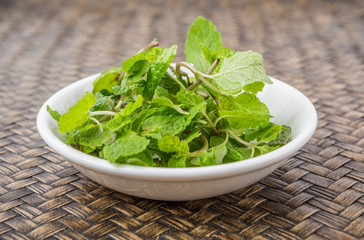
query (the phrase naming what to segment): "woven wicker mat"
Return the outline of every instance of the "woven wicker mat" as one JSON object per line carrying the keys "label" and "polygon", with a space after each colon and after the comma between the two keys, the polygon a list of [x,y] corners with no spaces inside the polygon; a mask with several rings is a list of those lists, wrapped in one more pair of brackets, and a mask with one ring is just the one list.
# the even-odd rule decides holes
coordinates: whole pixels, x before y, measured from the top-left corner
{"label": "woven wicker mat", "polygon": [[[361,239],[364,234],[364,22],[364,1],[180,1],[32,1],[0,0],[0,239],[7,239],[185,239]],[[118,65],[156,36],[164,47],[176,42],[181,46],[177,60],[182,60],[184,39],[188,27],[199,14],[213,20],[222,34],[224,43],[235,51],[252,49],[264,55],[268,74],[283,80],[297,88],[309,97],[318,111],[320,125],[310,142],[290,158],[286,164],[258,183],[223,196],[191,202],[160,202],[133,197],[112,191],[87,179],[42,141],[35,126],[36,115],[42,103],[57,90],[78,79]]]}

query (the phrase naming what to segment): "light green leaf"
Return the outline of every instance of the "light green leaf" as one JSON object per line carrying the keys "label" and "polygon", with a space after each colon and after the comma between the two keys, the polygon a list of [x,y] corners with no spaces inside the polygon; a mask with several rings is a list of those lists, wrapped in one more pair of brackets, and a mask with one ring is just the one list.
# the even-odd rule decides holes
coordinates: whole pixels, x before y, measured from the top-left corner
{"label": "light green leaf", "polygon": [[155,90],[160,83],[162,78],[165,74],[169,66],[176,54],[177,50],[177,45],[173,45],[169,48],[166,48],[161,51],[157,57],[156,63],[152,65],[148,71],[146,85],[144,89],[143,94],[144,95],[146,99],[150,99],[154,96]]}
{"label": "light green leaf", "polygon": [[226,58],[222,58],[220,64],[218,71],[212,75],[208,75],[210,79],[213,79],[221,93],[227,95],[232,95],[240,93],[243,89],[244,85],[259,81],[270,84],[272,82],[267,76],[265,72],[264,63],[262,55],[256,52],[252,51],[248,51],[244,52],[237,52],[231,56]]}
{"label": "light green leaf", "polygon": [[104,129],[104,131],[101,131],[100,127],[96,125],[89,125],[85,127],[80,131],[79,139],[79,143],[80,145],[88,147],[90,151],[94,150],[98,147],[100,147],[107,143],[111,141],[114,135],[113,131],[109,129]]}
{"label": "light green leaf", "polygon": [[209,151],[201,153],[199,156],[200,167],[201,166],[209,166],[216,165],[216,150],[215,148],[211,148]]}
{"label": "light green leaf", "polygon": [[143,151],[147,148],[148,145],[150,140],[147,139],[147,138],[136,135],[136,133],[131,131],[127,131],[120,137],[114,142],[110,144],[105,146],[103,149],[103,156],[111,162],[117,162],[119,158],[127,157],[132,156],[139,153]]}
{"label": "light green leaf", "polygon": [[146,150],[131,156],[119,159],[118,158],[118,163],[125,163],[130,165],[145,166],[154,166],[154,162],[151,153],[146,148]]}
{"label": "light green leaf", "polygon": [[125,72],[129,72],[133,65],[137,62],[141,60],[146,60],[152,64],[154,64],[157,60],[158,55],[159,55],[162,50],[160,47],[155,47],[146,52],[142,52],[137,54],[126,60],[122,63],[122,70]]}
{"label": "light green leaf", "polygon": [[48,104],[47,106],[47,110],[50,115],[57,121],[59,121],[59,120],[61,116],[61,114],[60,114],[56,111],[51,109],[51,108]]}
{"label": "light green leaf", "polygon": [[186,61],[193,64],[196,69],[202,72],[206,72],[207,68],[210,66],[209,61],[205,57],[203,51],[200,46],[206,47],[205,51],[218,51],[223,45],[220,33],[218,33],[214,24],[209,20],[206,19],[206,18],[199,16],[190,27],[187,37],[185,47],[185,51]]}
{"label": "light green leaf", "polygon": [[263,82],[254,82],[249,84],[248,84],[243,87],[244,91],[251,92],[253,94],[257,94],[258,92],[262,91],[265,85]]}
{"label": "light green leaf", "polygon": [[114,86],[112,89],[115,95],[118,95],[125,94],[132,90],[139,88],[144,87],[145,83],[145,79],[143,79],[143,77],[147,72],[149,68],[150,64],[147,60],[137,60],[128,70],[128,71],[121,82],[121,85]]}
{"label": "light green leaf", "polygon": [[175,153],[176,155],[180,155],[187,154],[189,151],[188,143],[184,141],[181,141],[178,136],[172,136],[168,134],[166,135],[165,135],[160,139],[158,141],[158,148],[162,151],[168,153]]}
{"label": "light green leaf", "polygon": [[109,96],[105,96],[99,92],[98,92],[94,94],[96,101],[94,105],[92,106],[91,111],[109,110],[111,110],[111,107],[108,101],[111,97]]}
{"label": "light green leaf", "polygon": [[282,126],[270,122],[267,124],[265,124],[258,127],[252,128],[248,128],[245,130],[245,134],[244,139],[247,141],[251,141],[256,140],[258,143],[263,142],[267,142],[276,139],[277,135],[278,135],[282,128]]}
{"label": "light green leaf", "polygon": [[282,125],[282,128],[277,137],[273,140],[268,143],[270,145],[282,145],[280,146],[287,144],[291,139],[291,127],[284,125]]}
{"label": "light green leaf", "polygon": [[115,117],[106,123],[106,128],[111,130],[115,132],[116,132],[122,129],[126,126],[132,121],[130,120],[132,119],[128,118],[120,113],[118,113]]}
{"label": "light green leaf", "polygon": [[270,118],[269,110],[264,103],[260,102],[260,100],[254,95],[250,93],[245,92],[235,97],[229,96],[223,96],[220,103],[220,109],[221,107],[220,115],[226,118],[229,123],[231,129],[239,133],[243,133],[244,129],[252,127],[256,127],[262,124],[268,123]]}
{"label": "light green leaf", "polygon": [[177,98],[178,100],[182,105],[184,107],[187,109],[189,109],[204,102],[204,98],[200,95],[197,94],[192,91],[184,89],[183,89],[177,93]]}
{"label": "light green leaf", "polygon": [[64,133],[74,129],[84,124],[89,118],[89,112],[90,108],[94,105],[96,101],[94,95],[88,92],[87,91],[83,98],[78,101],[75,105],[70,108],[68,112],[62,115],[59,120],[59,132]]}
{"label": "light green leaf", "polygon": [[140,95],[138,95],[138,97],[136,101],[135,102],[131,102],[126,105],[122,112],[123,117],[124,116],[128,116],[135,112],[138,109],[142,107],[143,101],[144,100],[142,96]]}
{"label": "light green leaf", "polygon": [[122,68],[120,67],[114,67],[104,72],[98,77],[95,80],[93,84],[93,93],[99,92],[104,89],[109,90],[107,91],[112,92],[112,87],[117,85],[119,76],[122,71]]}
{"label": "light green leaf", "polygon": [[185,111],[179,107],[181,106],[176,105],[169,99],[165,97],[157,97],[152,100],[151,103],[153,107],[159,107],[164,106],[169,107],[174,109],[178,112],[182,114],[188,115],[190,113]]}
{"label": "light green leaf", "polygon": [[171,157],[168,162],[168,167],[177,168],[186,167],[186,157],[184,156],[180,156],[182,157]]}
{"label": "light green leaf", "polygon": [[144,130],[142,134],[145,136],[152,137],[152,138],[161,139],[163,135],[169,134],[173,136],[183,131],[185,127],[186,123],[186,120],[184,116],[178,115],[168,114],[170,115],[154,115],[144,120],[142,124],[142,129]]}

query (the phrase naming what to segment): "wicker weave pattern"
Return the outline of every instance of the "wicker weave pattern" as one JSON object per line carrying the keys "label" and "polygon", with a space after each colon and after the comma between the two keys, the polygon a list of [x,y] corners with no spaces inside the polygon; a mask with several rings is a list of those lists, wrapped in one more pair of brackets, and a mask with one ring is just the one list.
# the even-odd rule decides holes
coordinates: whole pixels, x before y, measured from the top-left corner
{"label": "wicker weave pattern", "polygon": [[[364,1],[207,1],[141,1],[43,1],[39,0],[23,1],[0,0],[0,239],[148,239],[152,238],[171,239],[357,239],[364,237],[364,16]],[[230,194],[214,198],[188,202],[161,202],[131,197],[105,188],[87,179],[61,157],[46,146],[37,133],[35,119],[40,105],[57,90],[78,79],[117,65],[156,36],[164,47],[176,42],[181,47],[177,60],[182,60],[184,39],[189,25],[198,15],[203,15],[213,20],[222,34],[224,43],[232,49],[241,50],[253,49],[264,55],[268,73],[298,88],[312,100],[319,113],[319,127],[311,141],[278,170],[258,183]]]}

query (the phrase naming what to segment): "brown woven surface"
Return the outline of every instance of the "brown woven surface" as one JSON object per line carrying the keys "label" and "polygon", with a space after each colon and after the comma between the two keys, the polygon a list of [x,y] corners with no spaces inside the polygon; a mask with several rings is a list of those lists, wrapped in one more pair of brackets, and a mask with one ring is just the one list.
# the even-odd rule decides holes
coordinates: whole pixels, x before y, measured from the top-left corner
{"label": "brown woven surface", "polygon": [[[364,1],[195,1],[56,1],[24,1],[0,0],[0,239],[151,239],[202,239],[361,239],[364,235],[364,20]],[[105,188],[87,179],[42,141],[35,126],[36,115],[42,103],[57,90],[78,79],[118,65],[156,36],[164,47],[177,42],[180,47],[178,60],[182,60],[184,39],[189,25],[199,15],[203,15],[213,20],[222,34],[225,45],[236,50],[256,50],[264,55],[268,74],[283,80],[297,88],[309,97],[318,111],[319,125],[314,137],[282,167],[261,181],[249,187],[220,197],[190,202],[160,202],[128,196]]]}

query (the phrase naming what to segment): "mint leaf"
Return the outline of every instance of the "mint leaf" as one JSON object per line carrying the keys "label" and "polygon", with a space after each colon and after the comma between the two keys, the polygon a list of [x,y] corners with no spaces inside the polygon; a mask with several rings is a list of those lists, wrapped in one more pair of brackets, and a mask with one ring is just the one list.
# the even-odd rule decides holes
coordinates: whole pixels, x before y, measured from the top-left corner
{"label": "mint leaf", "polygon": [[271,117],[268,109],[265,104],[261,102],[256,96],[250,93],[245,92],[235,97],[229,96],[223,96],[221,100],[220,105],[221,111],[219,112],[221,116],[226,118],[229,123],[231,129],[238,132],[242,133],[244,129],[259,126],[259,125],[268,123]]}
{"label": "mint leaf", "polygon": [[136,135],[136,133],[131,131],[127,131],[120,137],[114,142],[110,144],[105,146],[103,149],[103,156],[111,162],[118,162],[119,159],[124,157],[128,157],[139,153],[143,151],[147,148],[148,145],[150,140],[149,140],[144,137],[143,137]]}
{"label": "mint leaf", "polygon": [[111,110],[111,107],[109,103],[107,102],[109,101],[111,97],[109,96],[104,96],[102,93],[98,92],[94,94],[95,98],[96,101],[94,105],[92,106],[91,111],[109,110]]}
{"label": "mint leaf", "polygon": [[190,27],[187,37],[185,47],[185,51],[186,61],[193,64],[196,69],[202,72],[206,72],[206,71],[210,65],[208,60],[204,56],[203,50],[201,49],[201,45],[206,47],[205,51],[218,51],[223,45],[220,33],[216,29],[215,25],[210,21],[205,18],[200,16],[194,22]]}
{"label": "mint leaf", "polygon": [[188,159],[184,156],[180,156],[182,157],[171,157],[169,161],[168,162],[168,167],[177,168],[186,167],[186,159]]}
{"label": "mint leaf", "polygon": [[243,89],[244,85],[259,81],[266,83],[273,83],[267,76],[265,72],[264,63],[262,55],[253,51],[247,51],[245,52],[237,52],[231,56],[226,58],[222,58],[220,62],[218,72],[214,73],[213,75],[209,75],[209,79],[213,79],[221,93],[227,95],[232,95],[240,93]]}
{"label": "mint leaf", "polygon": [[169,74],[165,74],[162,78],[159,87],[163,87],[162,88],[167,90],[168,92],[169,93],[174,95],[175,94],[179,91],[180,91],[181,87]]}
{"label": "mint leaf", "polygon": [[258,127],[252,128],[247,128],[245,131],[245,135],[244,139],[248,141],[251,141],[256,140],[258,143],[263,142],[267,142],[275,139],[282,128],[282,126],[272,123],[268,122],[270,123]]}
{"label": "mint leaf", "polygon": [[200,95],[197,94],[192,91],[186,90],[187,89],[183,89],[177,93],[177,99],[182,105],[184,107],[187,109],[189,109],[196,106],[197,105],[202,103],[203,101],[204,103],[204,98]]}
{"label": "mint leaf", "polygon": [[276,138],[268,143],[268,144],[272,146],[273,145],[282,145],[280,146],[287,144],[291,139],[291,127],[284,125],[282,125],[282,129],[281,130],[278,134]]}
{"label": "mint leaf", "polygon": [[188,115],[189,113],[183,110],[180,106],[176,105],[169,99],[165,97],[156,97],[158,98],[154,98],[151,102],[152,106],[162,107],[163,106],[169,107],[174,109],[178,112],[182,114],[184,114]]}
{"label": "mint leaf", "polygon": [[138,97],[136,101],[135,102],[131,102],[126,105],[122,112],[122,115],[125,116],[131,115],[133,113],[138,109],[142,107],[143,101],[144,100],[142,96],[140,95],[138,95]]}
{"label": "mint leaf", "polygon": [[154,166],[154,162],[151,153],[147,149],[137,154],[124,158],[118,159],[117,163],[124,163],[132,165],[145,166]]}
{"label": "mint leaf", "polygon": [[176,136],[174,137],[168,134],[169,135],[165,135],[160,139],[158,141],[158,148],[162,151],[168,153],[176,153],[177,155],[181,155],[186,154],[189,152],[189,148],[187,142],[183,141],[180,140],[179,137]]}
{"label": "mint leaf", "polygon": [[94,95],[88,92],[87,91],[83,98],[78,101],[75,105],[70,108],[68,112],[62,115],[59,120],[59,130],[62,134],[63,133],[70,131],[82,125],[88,120],[89,120],[89,112],[90,108],[94,105],[96,101]]}
{"label": "mint leaf", "polygon": [[161,51],[157,57],[156,62],[155,64],[151,66],[148,72],[147,77],[146,85],[144,89],[143,95],[144,95],[146,99],[150,99],[154,96],[155,90],[160,83],[162,78],[165,74],[169,66],[176,54],[177,49],[177,45],[173,45],[169,48],[166,48]]}
{"label": "mint leaf", "polygon": [[48,104],[47,106],[47,110],[50,115],[57,121],[59,121],[59,120],[61,116],[61,114],[60,114],[56,111],[51,109],[51,108]]}
{"label": "mint leaf", "polygon": [[152,138],[161,139],[164,135],[168,134],[174,136],[179,133],[183,130],[186,124],[186,120],[184,116],[178,115],[153,115],[145,120],[142,124],[142,129],[144,130],[142,134],[145,136],[152,137]]}
{"label": "mint leaf", "polygon": [[147,73],[150,65],[148,61],[146,60],[137,60],[128,70],[128,71],[121,82],[121,85],[115,86],[112,89],[115,95],[119,95],[128,93],[130,91],[135,89],[144,87],[145,81],[142,77]]}
{"label": "mint leaf", "polygon": [[201,153],[199,157],[199,160],[200,166],[209,166],[216,165],[216,150],[215,148],[211,148],[209,151]]}
{"label": "mint leaf", "polygon": [[117,85],[119,76],[122,71],[122,68],[118,67],[114,67],[104,72],[98,77],[96,79],[93,84],[93,93],[100,92],[100,91],[105,89],[109,91],[110,92],[112,92],[112,87]]}
{"label": "mint leaf", "polygon": [[154,47],[147,52],[142,52],[137,54],[126,60],[122,63],[122,71],[126,72],[130,72],[130,70],[135,63],[141,60],[146,60],[152,64],[154,64],[157,60],[158,55],[159,55],[162,50],[162,49],[158,47]]}
{"label": "mint leaf", "polygon": [[120,113],[118,113],[115,117],[106,123],[106,128],[111,130],[115,132],[116,132],[122,129],[130,123],[131,123],[131,119],[129,118],[128,118]]}
{"label": "mint leaf", "polygon": [[248,84],[243,87],[244,90],[248,92],[250,92],[254,94],[256,94],[261,91],[262,91],[265,85],[263,82],[255,82]]}
{"label": "mint leaf", "polygon": [[114,132],[108,129],[106,129],[102,131],[99,126],[93,125],[88,125],[80,131],[79,140],[79,144],[83,146],[85,146],[89,148],[88,150],[90,151],[94,151],[97,147],[100,147],[107,143],[111,141],[114,135]]}

